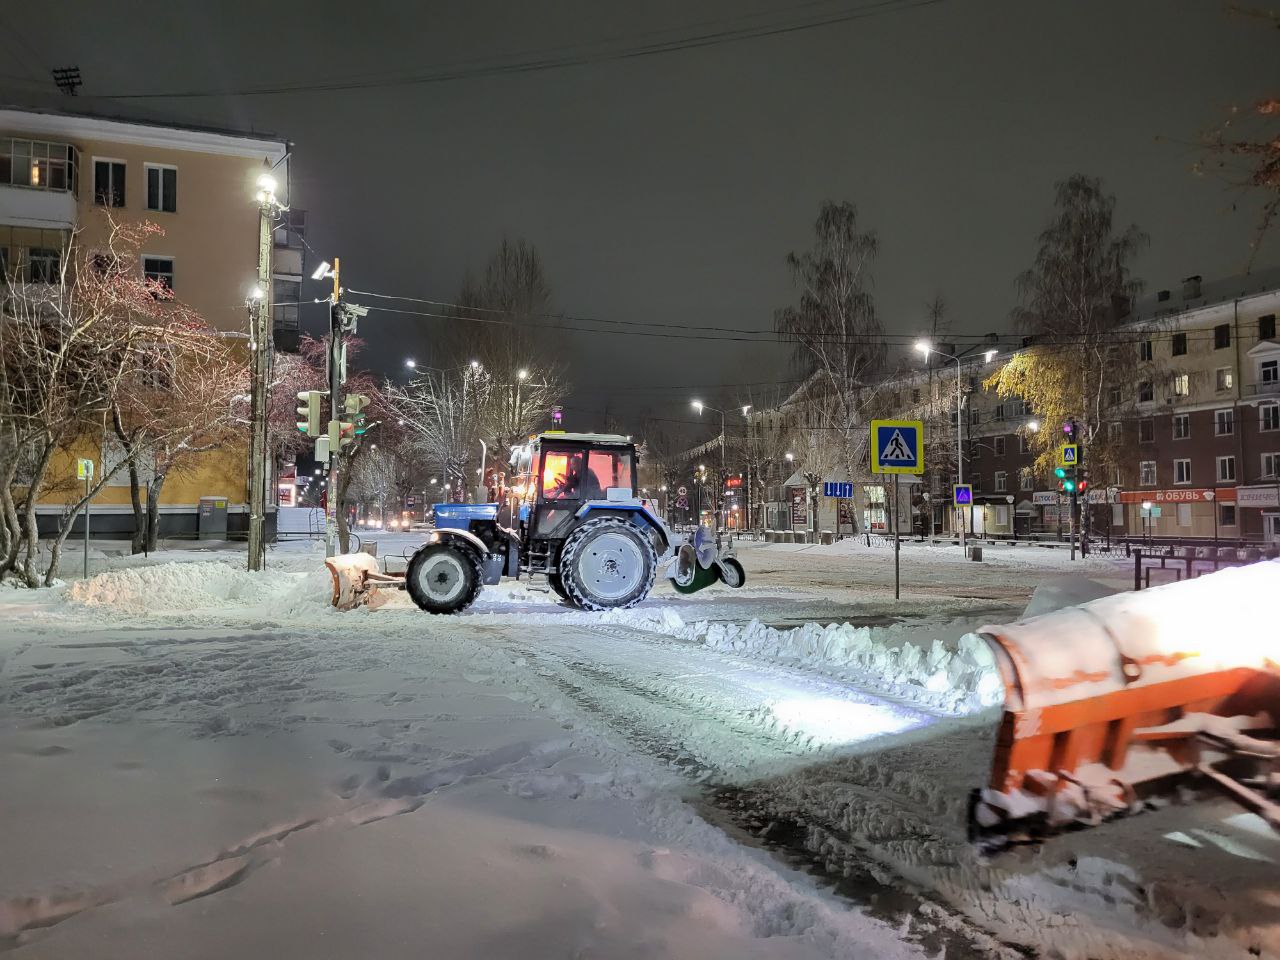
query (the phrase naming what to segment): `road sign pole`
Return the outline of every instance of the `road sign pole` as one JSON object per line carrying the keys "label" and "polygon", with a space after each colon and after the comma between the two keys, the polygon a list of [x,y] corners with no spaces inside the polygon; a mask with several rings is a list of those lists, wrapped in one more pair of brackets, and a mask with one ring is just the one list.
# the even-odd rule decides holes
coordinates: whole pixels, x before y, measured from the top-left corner
{"label": "road sign pole", "polygon": [[85,495],[86,499],[85,506],[84,539],[83,576],[86,580],[88,577],[88,565],[89,549],[90,527],[90,496],[92,473],[89,471],[85,471]]}
{"label": "road sign pole", "polygon": [[893,477],[894,509],[894,563],[895,585],[895,600],[900,599],[900,524],[899,477],[897,473]]}

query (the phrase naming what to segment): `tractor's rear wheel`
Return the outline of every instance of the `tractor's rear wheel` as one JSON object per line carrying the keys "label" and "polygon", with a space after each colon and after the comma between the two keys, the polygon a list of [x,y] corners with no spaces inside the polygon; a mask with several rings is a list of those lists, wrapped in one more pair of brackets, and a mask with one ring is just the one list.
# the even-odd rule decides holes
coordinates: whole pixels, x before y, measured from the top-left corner
{"label": "tractor's rear wheel", "polygon": [[583,524],[568,537],[560,554],[559,573],[568,600],[583,610],[603,610],[630,607],[645,599],[653,587],[657,566],[657,557],[651,540],[644,531],[618,517],[602,517]]}
{"label": "tractor's rear wheel", "polygon": [[406,577],[406,588],[412,599],[421,609],[434,614],[449,614],[458,612],[469,606],[478,596],[482,583],[480,563],[474,551],[455,543],[437,542],[423,547],[416,552],[408,565]]}

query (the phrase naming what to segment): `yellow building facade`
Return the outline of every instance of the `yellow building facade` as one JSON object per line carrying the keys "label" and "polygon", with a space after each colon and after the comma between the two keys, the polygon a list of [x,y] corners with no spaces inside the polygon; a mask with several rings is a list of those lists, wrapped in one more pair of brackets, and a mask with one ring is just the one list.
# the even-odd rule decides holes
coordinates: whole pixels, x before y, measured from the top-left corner
{"label": "yellow building facade", "polygon": [[[176,298],[191,307],[228,340],[228,349],[247,351],[248,319],[246,296],[258,271],[259,209],[254,197],[264,164],[273,168],[282,200],[287,198],[289,144],[282,140],[239,133],[161,125],[51,111],[0,108],[0,267],[34,282],[55,275],[73,231],[89,250],[103,238],[108,216],[119,221],[156,223],[164,232],[148,239],[133,269],[170,285]],[[231,535],[245,527],[248,471],[246,443],[193,458],[166,479],[160,502],[161,535],[195,535],[201,497],[225,500]],[[75,458],[92,458],[100,472],[121,456],[106,430],[102,437],[88,436],[75,448],[60,452],[49,473],[49,487],[38,505],[42,530],[50,528],[84,488],[76,479]],[[133,526],[128,472],[121,470],[92,503],[94,534],[128,536]],[[297,303],[302,267],[300,246],[283,231],[277,231],[272,287],[274,300]],[[289,311],[296,329],[296,306]]]}

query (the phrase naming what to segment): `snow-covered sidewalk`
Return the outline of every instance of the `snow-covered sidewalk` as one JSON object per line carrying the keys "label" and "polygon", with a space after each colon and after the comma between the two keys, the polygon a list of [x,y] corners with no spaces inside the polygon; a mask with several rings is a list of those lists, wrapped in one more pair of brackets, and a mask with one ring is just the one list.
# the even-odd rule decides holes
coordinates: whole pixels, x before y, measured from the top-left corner
{"label": "snow-covered sidewalk", "polygon": [[[835,577],[864,585],[835,600],[818,567],[793,566],[783,550],[743,550],[752,579],[745,591],[710,590],[688,599],[665,590],[637,609],[598,616],[569,610],[525,583],[487,589],[469,615],[434,619],[395,594],[382,609],[339,614],[327,607],[329,581],[314,551],[277,551],[266,576],[244,573],[235,555],[137,563],[45,592],[0,590],[0,945],[21,957],[712,957],[909,957],[944,948],[949,956],[1165,957],[1244,957],[1277,949],[1270,903],[1280,842],[1225,802],[1162,810],[985,862],[964,841],[964,801],[989,764],[997,688],[984,647],[962,637],[1063,570],[1051,566],[1019,581],[949,560],[933,565],[933,593],[884,602],[880,555],[850,553]],[[1040,603],[1077,600],[1075,581],[1041,589]],[[800,874],[786,863],[803,862],[826,879]],[[822,610],[860,621],[831,624]]]}

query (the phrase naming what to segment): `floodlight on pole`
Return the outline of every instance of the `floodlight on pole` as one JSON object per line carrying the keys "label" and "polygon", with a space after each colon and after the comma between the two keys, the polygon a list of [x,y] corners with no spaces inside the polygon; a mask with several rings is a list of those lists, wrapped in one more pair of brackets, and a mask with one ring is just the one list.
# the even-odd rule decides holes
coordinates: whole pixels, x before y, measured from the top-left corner
{"label": "floodlight on pole", "polygon": [[410,358],[405,360],[405,366],[410,369],[416,369],[416,360]]}
{"label": "floodlight on pole", "polygon": [[990,349],[984,352],[984,362],[990,362],[996,356],[998,351],[994,349]]}
{"label": "floodlight on pole", "polygon": [[699,413],[701,413],[703,409],[703,405],[701,401],[695,399],[691,403],[692,408],[696,410]]}
{"label": "floodlight on pole", "polygon": [[744,417],[748,414],[749,410],[752,409],[752,405],[749,404],[742,406],[741,410]]}
{"label": "floodlight on pole", "polygon": [[931,344],[927,340],[921,339],[914,344],[914,349],[918,352],[925,356],[927,356],[932,350]]}
{"label": "floodlight on pole", "polygon": [[519,380],[525,380],[529,375],[529,371],[526,369],[522,369],[517,372],[517,376]]}
{"label": "floodlight on pole", "polygon": [[318,281],[332,277],[332,265],[327,261],[322,261],[313,272],[310,279]]}

